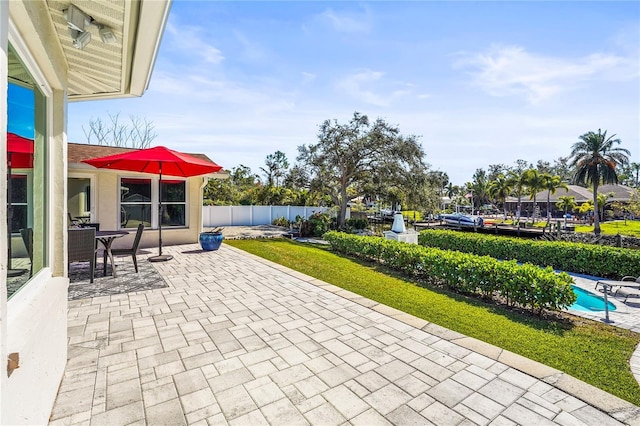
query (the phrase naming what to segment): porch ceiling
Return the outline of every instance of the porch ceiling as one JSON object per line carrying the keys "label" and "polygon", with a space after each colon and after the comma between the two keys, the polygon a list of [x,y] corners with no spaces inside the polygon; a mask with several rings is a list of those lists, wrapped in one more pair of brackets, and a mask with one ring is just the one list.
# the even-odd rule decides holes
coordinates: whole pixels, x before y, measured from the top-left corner
{"label": "porch ceiling", "polygon": [[[147,88],[170,7],[171,0],[46,0],[41,3],[50,16],[53,34],[57,35],[67,66],[67,93],[69,101],[106,98],[116,98],[142,95]],[[105,43],[101,39],[97,25],[90,25],[84,29],[91,34],[91,41],[82,49],[75,49],[63,11],[72,4],[92,18],[93,22],[110,28],[115,35],[116,41],[112,43]],[[16,24],[19,28],[22,24],[17,20]]]}

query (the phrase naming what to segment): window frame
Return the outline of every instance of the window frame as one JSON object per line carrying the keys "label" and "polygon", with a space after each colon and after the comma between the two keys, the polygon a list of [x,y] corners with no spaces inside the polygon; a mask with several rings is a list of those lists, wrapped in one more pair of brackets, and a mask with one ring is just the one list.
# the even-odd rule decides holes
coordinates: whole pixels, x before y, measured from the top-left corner
{"label": "window frame", "polygon": [[[181,183],[184,187],[184,201],[162,201],[162,206],[175,205],[184,205],[184,224],[180,225],[167,225],[163,224],[162,227],[173,228],[183,228],[188,227],[188,214],[187,189],[188,187],[186,179],[163,179],[163,182],[174,184]],[[160,200],[161,193],[157,196]]]}
{"label": "window frame", "polygon": [[[160,195],[159,180],[159,176],[149,177],[151,176],[129,175],[118,175],[118,188],[122,186],[124,179],[150,180],[151,184],[151,202],[142,204],[151,206],[151,229],[157,230],[159,223],[159,201]],[[189,189],[188,179],[184,178],[170,178],[162,177],[164,182],[169,181],[173,182],[182,181],[184,185],[185,198],[185,202],[162,202],[163,206],[170,204],[175,205],[184,205],[185,216],[184,219],[184,225],[162,225],[162,229],[184,229],[189,227],[189,211],[190,213],[188,187]],[[118,202],[117,214],[120,214],[122,205],[135,205],[141,203],[123,203],[119,195]],[[117,219],[118,229],[126,230],[135,228],[122,227],[120,219]]]}
{"label": "window frame", "polygon": [[[42,153],[42,162],[44,169],[45,180],[42,185],[42,207],[44,211],[42,219],[42,247],[37,248],[42,251],[42,267],[34,271],[33,276],[17,291],[7,298],[8,307],[18,306],[33,297],[38,290],[52,277],[53,252],[51,248],[55,237],[54,226],[56,222],[56,215],[52,213],[51,204],[53,185],[51,177],[53,173],[52,160],[49,150],[52,140],[54,119],[53,98],[53,91],[37,62],[11,19],[9,19],[8,32],[8,44],[20,60],[23,66],[30,76],[34,85],[32,89],[34,93],[34,147]],[[28,194],[28,201],[32,202],[34,195],[32,187]],[[10,229],[6,221],[3,225],[6,233],[11,236]],[[5,162],[1,167],[6,177],[8,169]],[[28,173],[28,179],[33,180],[34,169]],[[15,173],[12,169],[12,174],[21,174],[17,169]],[[4,199],[5,205],[8,201],[5,193]],[[29,221],[28,214],[28,226],[34,226]],[[42,105],[44,110],[38,107],[38,105]],[[38,97],[42,98],[40,103]]]}

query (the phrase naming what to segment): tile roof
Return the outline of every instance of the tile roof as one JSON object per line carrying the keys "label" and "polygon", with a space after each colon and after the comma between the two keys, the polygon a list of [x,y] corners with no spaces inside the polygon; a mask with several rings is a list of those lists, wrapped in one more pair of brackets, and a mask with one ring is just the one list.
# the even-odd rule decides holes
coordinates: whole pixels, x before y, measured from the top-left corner
{"label": "tile roof", "polygon": [[[83,160],[128,152],[137,150],[136,148],[116,147],[104,145],[68,143],[67,159],[69,164],[76,163],[81,163]],[[189,153],[185,153],[208,162],[213,162],[210,158],[203,154]]]}
{"label": "tile roof", "polygon": [[[576,202],[582,203],[583,202],[593,200],[593,193],[591,189],[575,185],[568,185],[569,192],[562,188],[559,188],[555,193],[550,195],[550,202],[557,202],[560,196],[573,196]],[[608,198],[608,201],[629,201],[634,190],[631,188],[621,185],[609,185],[602,185],[598,187],[598,193],[605,195],[611,193],[615,194],[612,198]],[[536,202],[546,202],[548,190],[544,190],[536,194]],[[529,195],[523,194],[521,201],[523,203],[532,203],[533,201]],[[506,202],[513,203],[517,202],[517,197],[507,197]]]}

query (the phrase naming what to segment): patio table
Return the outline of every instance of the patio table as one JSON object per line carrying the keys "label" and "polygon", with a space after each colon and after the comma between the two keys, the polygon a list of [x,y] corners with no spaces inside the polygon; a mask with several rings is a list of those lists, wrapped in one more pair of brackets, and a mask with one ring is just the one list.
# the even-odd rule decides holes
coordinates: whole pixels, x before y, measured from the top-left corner
{"label": "patio table", "polygon": [[[129,234],[129,231],[108,230],[96,231],[96,240],[102,243],[109,258],[112,268],[112,275],[115,279],[116,275],[116,270],[113,255],[111,250],[111,246],[114,240]],[[105,262],[103,269],[104,276],[106,276],[107,270],[107,266]]]}

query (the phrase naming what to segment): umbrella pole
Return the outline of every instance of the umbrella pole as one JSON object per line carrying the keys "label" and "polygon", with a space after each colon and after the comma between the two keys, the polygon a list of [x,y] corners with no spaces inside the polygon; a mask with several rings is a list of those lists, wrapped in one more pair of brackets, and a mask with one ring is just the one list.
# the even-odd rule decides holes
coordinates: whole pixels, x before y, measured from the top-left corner
{"label": "umbrella pole", "polygon": [[161,237],[162,229],[162,196],[161,191],[162,169],[162,162],[159,162],[159,177],[158,194],[159,206],[158,223],[159,245],[159,255],[150,257],[147,259],[152,262],[159,262],[171,260],[174,257],[170,255],[162,255],[162,235]]}
{"label": "umbrella pole", "polygon": [[8,246],[8,262],[7,277],[15,277],[23,274],[28,270],[24,269],[12,269],[12,234],[11,230],[13,213],[13,207],[11,201],[12,194],[11,189],[11,182],[12,178],[11,171],[12,166],[11,163],[11,153],[8,153],[8,160],[7,169],[8,173],[7,186],[7,224]]}

